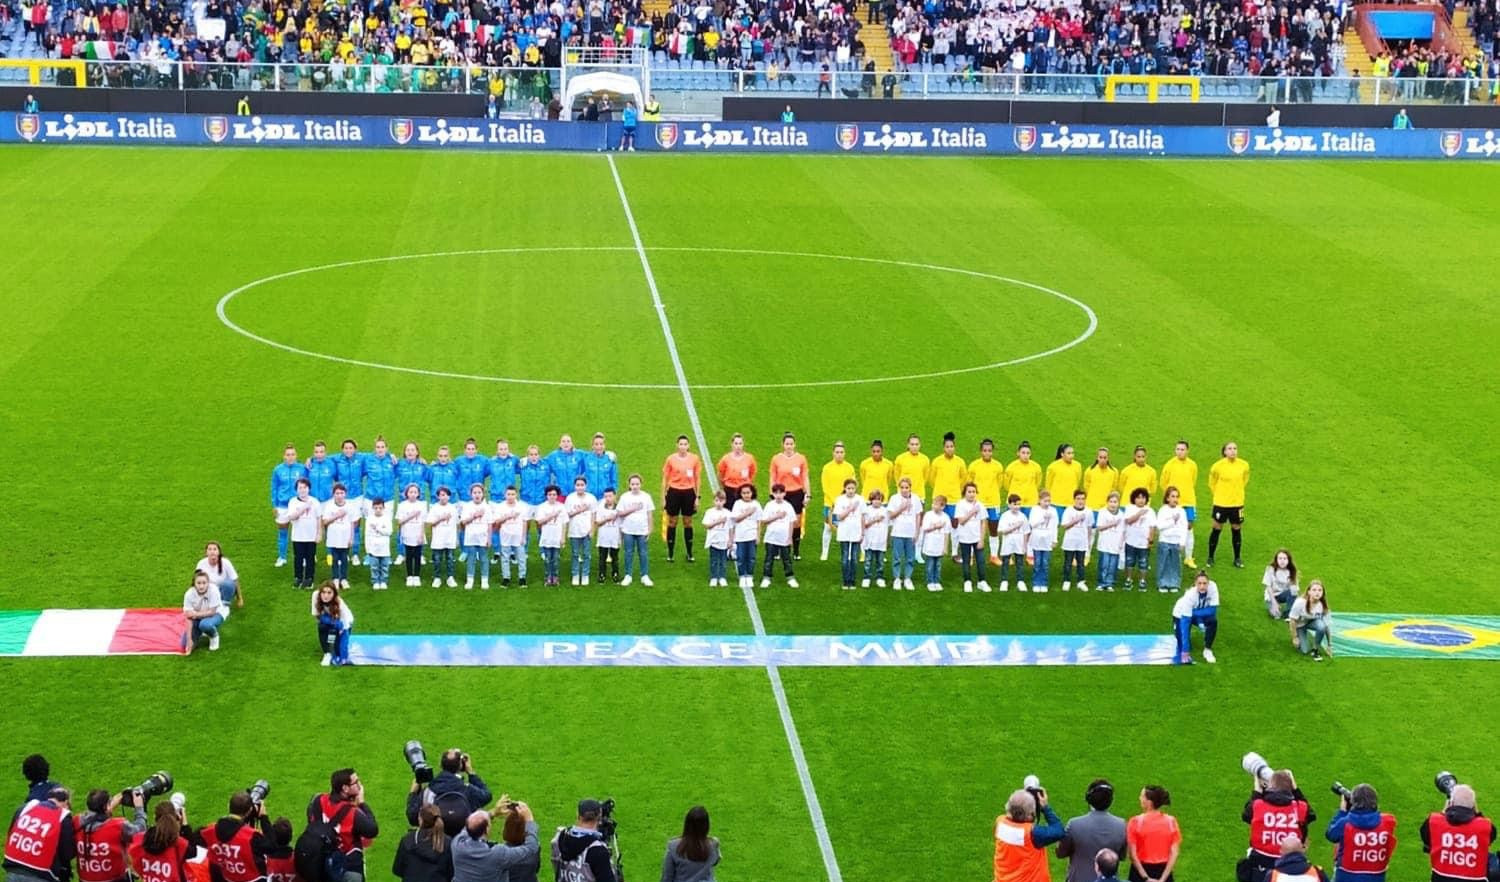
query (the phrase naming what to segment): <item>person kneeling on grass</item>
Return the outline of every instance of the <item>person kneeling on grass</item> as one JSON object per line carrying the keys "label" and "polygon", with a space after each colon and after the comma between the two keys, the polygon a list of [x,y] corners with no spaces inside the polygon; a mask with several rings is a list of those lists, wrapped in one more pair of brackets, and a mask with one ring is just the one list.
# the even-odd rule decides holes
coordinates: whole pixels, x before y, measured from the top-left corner
{"label": "person kneeling on grass", "polygon": [[1209,580],[1205,571],[1199,571],[1194,582],[1194,588],[1178,599],[1172,610],[1174,633],[1176,637],[1177,663],[1182,664],[1192,664],[1191,650],[1191,630],[1196,625],[1204,630],[1203,660],[1213,665],[1216,661],[1212,648],[1218,627],[1217,612],[1220,600],[1217,585]]}
{"label": "person kneeling on grass", "polygon": [[321,665],[348,665],[349,640],[354,620],[353,613],[342,600],[335,584],[331,581],[324,581],[312,596],[311,613],[317,620],[319,643],[324,649]]}
{"label": "person kneeling on grass", "polygon": [[1287,617],[1292,646],[1304,654],[1310,654],[1314,661],[1322,661],[1323,653],[1332,658],[1330,610],[1327,603],[1325,590],[1321,580],[1314,579],[1309,584],[1305,595],[1295,600]]}
{"label": "person kneeling on grass", "polygon": [[1286,616],[1299,594],[1297,568],[1289,550],[1283,548],[1278,550],[1266,568],[1262,581],[1264,588],[1263,599],[1267,607],[1268,615],[1273,619],[1279,619]]}
{"label": "person kneeling on grass", "polygon": [[190,627],[183,637],[183,654],[191,654],[201,639],[207,638],[209,651],[217,651],[220,643],[219,628],[223,624],[222,603],[220,595],[205,572],[199,570],[194,573],[191,587],[185,593],[183,603],[183,613]]}

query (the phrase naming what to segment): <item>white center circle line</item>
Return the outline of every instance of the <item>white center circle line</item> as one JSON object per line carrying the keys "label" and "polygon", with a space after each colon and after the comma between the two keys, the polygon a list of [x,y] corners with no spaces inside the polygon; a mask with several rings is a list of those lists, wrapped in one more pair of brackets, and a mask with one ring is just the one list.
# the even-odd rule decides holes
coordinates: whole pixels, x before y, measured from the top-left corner
{"label": "white center circle line", "polygon": [[[548,246],[538,247],[475,249],[398,255],[343,261],[296,269],[252,280],[224,294],[215,305],[219,322],[232,331],[254,341],[290,353],[348,365],[439,378],[538,386],[624,390],[679,391],[677,383],[603,383],[482,375],[400,366],[307,350],[262,336],[237,324],[227,314],[227,305],[238,295],[263,285],[316,272],[391,262],[439,258],[503,254],[614,252],[635,252],[634,246]],[[1063,352],[1084,343],[1098,328],[1098,316],[1088,304],[1063,292],[1036,283],[982,271],[906,260],[783,250],[674,246],[655,246],[644,249],[649,252],[700,253],[833,260],[950,273],[1025,287],[1054,297],[1079,309],[1087,318],[1087,327],[1075,338],[1047,350],[985,364],[919,373],[863,378],[772,383],[748,383],[734,384],[694,383],[692,388],[707,390],[754,390],[808,388],[906,382],[975,373],[1023,364]]]}

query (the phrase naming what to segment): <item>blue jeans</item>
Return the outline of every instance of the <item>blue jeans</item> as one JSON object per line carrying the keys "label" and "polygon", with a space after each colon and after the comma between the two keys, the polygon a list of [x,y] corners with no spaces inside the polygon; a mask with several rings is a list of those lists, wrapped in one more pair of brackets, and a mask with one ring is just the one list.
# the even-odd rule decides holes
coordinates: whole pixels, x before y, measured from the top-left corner
{"label": "blue jeans", "polygon": [[1268,613],[1282,619],[1286,616],[1297,596],[1295,592],[1288,589],[1276,593],[1271,600],[1267,601]]}
{"label": "blue jeans", "polygon": [[940,583],[940,567],[942,559],[941,555],[928,556],[924,558],[924,568],[926,583],[930,585]]}
{"label": "blue jeans", "polygon": [[489,550],[488,546],[472,545],[465,545],[463,549],[466,560],[466,572],[468,580],[473,580],[477,574],[481,579],[488,580],[491,567]]}
{"label": "blue jeans", "polygon": [[844,586],[851,586],[855,584],[857,576],[860,543],[856,541],[840,541],[841,572]]}
{"label": "blue jeans", "polygon": [[875,579],[884,578],[885,572],[884,562],[885,552],[880,550],[865,550],[864,577],[868,579]]}
{"label": "blue jeans", "polygon": [[203,637],[212,638],[217,636],[219,627],[223,624],[223,617],[216,613],[208,617],[192,621],[190,635],[184,640],[184,649],[188,646],[187,640],[191,639],[191,645],[196,646]]}
{"label": "blue jeans", "polygon": [[433,569],[434,578],[453,578],[455,572],[454,549],[432,549]]}
{"label": "blue jeans", "polygon": [[644,577],[649,576],[648,539],[646,535],[623,534],[623,575],[628,577],[632,575],[632,561],[635,556],[639,555],[639,576]]}
{"label": "blue jeans", "polygon": [[1009,580],[1011,567],[1014,567],[1014,575],[1019,580],[1024,578],[1024,557],[1019,554],[1014,553],[1001,555],[1000,570],[1000,578],[1003,582]]}
{"label": "blue jeans", "polygon": [[1329,639],[1328,630],[1321,619],[1311,619],[1305,624],[1298,627],[1297,631],[1302,653],[1307,654],[1326,645]]}
{"label": "blue jeans", "polygon": [[588,536],[583,537],[570,537],[569,541],[570,549],[570,575],[579,578],[586,578],[591,574],[592,552],[592,541]]}
{"label": "blue jeans", "polygon": [[728,549],[709,548],[709,570],[711,579],[727,579],[727,571]]}
{"label": "blue jeans", "polygon": [[1157,553],[1157,579],[1159,588],[1177,589],[1181,587],[1182,565],[1181,553],[1182,546],[1163,542],[1158,544]]}
{"label": "blue jeans", "polygon": [[1048,587],[1048,583],[1050,566],[1051,550],[1032,552],[1033,557],[1032,582],[1033,586]]}
{"label": "blue jeans", "polygon": [[225,606],[231,606],[238,592],[238,585],[236,581],[232,580],[227,580],[219,584],[219,590],[221,598],[221,603]]}
{"label": "blue jeans", "polygon": [[511,579],[511,569],[513,560],[517,569],[517,578],[523,581],[526,577],[527,571],[527,563],[526,546],[524,542],[517,544],[504,544],[500,545],[501,563],[500,562],[502,579]]}
{"label": "blue jeans", "polygon": [[751,540],[735,542],[736,565],[737,573],[740,577],[753,577],[755,568],[756,550],[756,541]]}
{"label": "blue jeans", "polygon": [[905,580],[911,578],[914,568],[914,554],[915,548],[914,539],[910,537],[898,537],[892,536],[889,543],[892,562],[892,577]]}
{"label": "blue jeans", "polygon": [[372,584],[384,584],[388,581],[391,558],[389,556],[383,557],[376,557],[372,556],[367,558],[369,564],[371,580]]}
{"label": "blue jeans", "polygon": [[1116,575],[1119,568],[1120,555],[1100,551],[1098,565],[1098,587],[1114,587]]}
{"label": "blue jeans", "polygon": [[540,551],[544,566],[544,578],[549,581],[558,579],[560,548],[541,546]]}
{"label": "blue jeans", "polygon": [[328,552],[333,558],[330,578],[336,581],[347,580],[350,552],[349,548],[335,548],[329,547]]}

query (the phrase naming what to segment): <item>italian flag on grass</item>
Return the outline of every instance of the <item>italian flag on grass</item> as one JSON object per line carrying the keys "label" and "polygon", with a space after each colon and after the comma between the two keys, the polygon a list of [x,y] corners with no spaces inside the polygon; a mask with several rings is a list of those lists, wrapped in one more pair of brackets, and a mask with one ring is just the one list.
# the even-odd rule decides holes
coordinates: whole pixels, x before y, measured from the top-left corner
{"label": "italian flag on grass", "polygon": [[187,625],[180,609],[49,609],[28,611],[0,611],[0,656],[83,656],[183,654],[182,639]]}

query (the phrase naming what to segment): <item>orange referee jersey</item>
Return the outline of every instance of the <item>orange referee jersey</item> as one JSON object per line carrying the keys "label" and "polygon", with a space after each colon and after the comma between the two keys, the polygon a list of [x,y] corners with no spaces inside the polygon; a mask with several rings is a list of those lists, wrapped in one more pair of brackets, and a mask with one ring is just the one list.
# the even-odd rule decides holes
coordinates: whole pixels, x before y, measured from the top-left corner
{"label": "orange referee jersey", "polygon": [[663,477],[669,489],[689,490],[698,489],[701,474],[701,460],[696,454],[690,453],[680,455],[674,452],[665,459],[663,467]]}
{"label": "orange referee jersey", "polygon": [[781,483],[787,492],[806,491],[809,481],[809,462],[803,454],[796,453],[789,456],[783,452],[771,457],[770,478],[772,484]]}
{"label": "orange referee jersey", "polygon": [[754,484],[758,469],[756,459],[752,454],[746,453],[735,454],[731,451],[723,456],[718,462],[717,469],[721,485],[728,487],[737,487]]}

